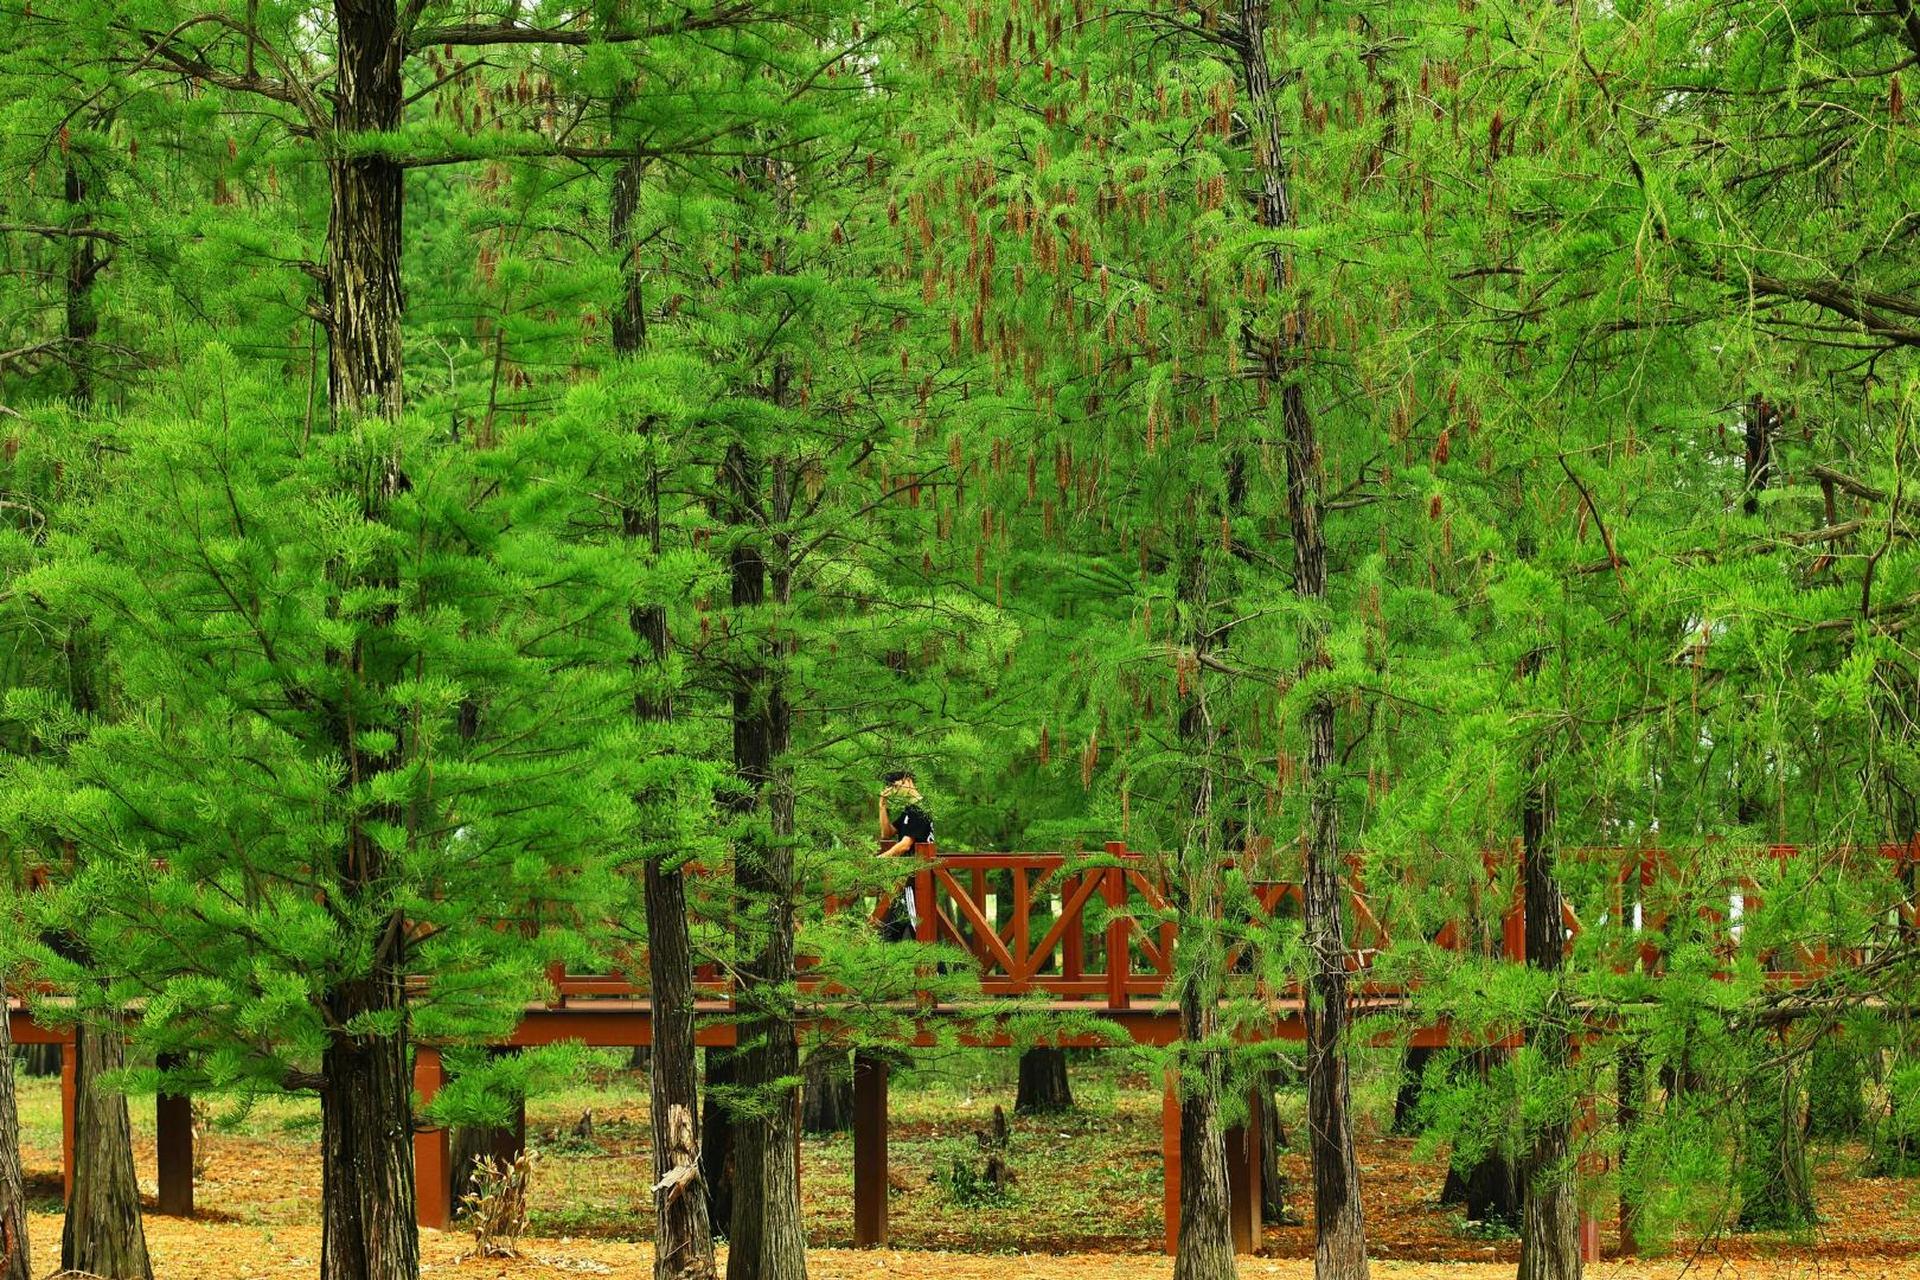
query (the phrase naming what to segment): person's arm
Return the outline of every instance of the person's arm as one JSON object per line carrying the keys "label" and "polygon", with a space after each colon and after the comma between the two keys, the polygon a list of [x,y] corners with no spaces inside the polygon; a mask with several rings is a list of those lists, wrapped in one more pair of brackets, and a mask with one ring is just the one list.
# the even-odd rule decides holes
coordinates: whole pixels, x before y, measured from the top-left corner
{"label": "person's arm", "polygon": [[894,843],[882,850],[880,857],[893,857],[903,855],[911,850],[914,843],[911,837],[902,836]]}
{"label": "person's arm", "polygon": [[879,797],[878,804],[878,812],[880,828],[880,836],[882,840],[892,840],[896,838],[897,833],[889,813],[886,793],[883,789]]}

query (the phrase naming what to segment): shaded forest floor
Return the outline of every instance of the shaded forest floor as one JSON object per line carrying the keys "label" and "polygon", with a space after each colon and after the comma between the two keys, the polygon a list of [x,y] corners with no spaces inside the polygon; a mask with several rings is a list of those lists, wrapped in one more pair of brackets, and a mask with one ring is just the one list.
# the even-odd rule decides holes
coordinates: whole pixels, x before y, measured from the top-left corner
{"label": "shaded forest floor", "polygon": [[[892,1095],[892,1252],[851,1251],[851,1138],[807,1138],[802,1152],[804,1206],[816,1277],[924,1276],[936,1280],[1007,1276],[1008,1254],[1024,1254],[1016,1268],[1021,1277],[1093,1280],[1161,1276],[1160,1095],[1144,1073],[1075,1066],[1076,1111],[1055,1117],[1013,1118],[1007,1158],[1018,1179],[1004,1200],[957,1204],[945,1175],[957,1162],[979,1166],[979,1139],[997,1102],[1011,1111],[1011,1085],[968,1074],[965,1058],[897,1082]],[[455,1262],[468,1242],[459,1232],[426,1234],[433,1269],[474,1277],[523,1274],[648,1275],[646,1080],[606,1059],[589,1083],[533,1102],[528,1137],[542,1155],[532,1194],[530,1235],[521,1262]],[[311,1102],[279,1102],[206,1127],[195,1221],[148,1218],[160,1275],[221,1280],[312,1272],[318,1261],[317,1109]],[[1823,1151],[1816,1181],[1824,1221],[1813,1237],[1729,1236],[1657,1259],[1606,1263],[1590,1273],[1599,1276],[1920,1276],[1920,1180],[1861,1179],[1859,1150]],[[1361,1153],[1372,1251],[1387,1278],[1457,1275],[1510,1275],[1518,1246],[1509,1234],[1486,1231],[1438,1203],[1445,1157],[1419,1155],[1411,1141],[1379,1135],[1363,1094]],[[57,1261],[59,1170],[57,1081],[22,1080],[24,1152],[36,1209],[37,1270]],[[1302,1226],[1267,1228],[1264,1259],[1247,1261],[1246,1276],[1309,1275],[1312,1231]],[[154,1190],[152,1107],[137,1100],[133,1109],[139,1177],[149,1198]],[[1298,1214],[1310,1221],[1305,1158],[1289,1152],[1281,1160]],[[591,1110],[592,1137],[574,1138],[575,1122]],[[1601,1224],[1611,1257],[1611,1222]]]}

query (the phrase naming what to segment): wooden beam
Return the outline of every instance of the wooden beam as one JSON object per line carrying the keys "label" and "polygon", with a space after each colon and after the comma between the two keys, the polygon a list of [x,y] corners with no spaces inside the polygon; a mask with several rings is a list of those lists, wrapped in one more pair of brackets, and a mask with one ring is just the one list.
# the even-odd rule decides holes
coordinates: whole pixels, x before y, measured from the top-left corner
{"label": "wooden beam", "polygon": [[77,1041],[71,1039],[61,1042],[61,1090],[63,1201],[70,1201],[73,1188],[75,1157],[77,1103]]}
{"label": "wooden beam", "polygon": [[854,1116],[853,1160],[854,1238],[855,1248],[880,1248],[888,1244],[888,1158],[888,1102],[889,1066],[885,1059],[863,1053],[855,1053],[853,1070]]}
{"label": "wooden beam", "polygon": [[[417,1223],[422,1227],[443,1230],[450,1225],[452,1217],[452,1177],[449,1133],[445,1127],[424,1128],[416,1125],[414,1143]],[[419,1045],[415,1050],[413,1083],[420,1109],[430,1103],[448,1079],[439,1049]]]}

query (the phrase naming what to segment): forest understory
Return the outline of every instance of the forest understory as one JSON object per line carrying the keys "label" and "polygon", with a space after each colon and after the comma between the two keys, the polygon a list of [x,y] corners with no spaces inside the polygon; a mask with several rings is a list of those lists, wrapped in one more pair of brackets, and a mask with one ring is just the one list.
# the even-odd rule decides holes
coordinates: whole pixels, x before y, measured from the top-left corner
{"label": "forest understory", "polygon": [[[954,1163],[975,1165],[996,1104],[1011,1112],[1011,1086],[975,1073],[977,1055],[929,1063],[892,1093],[890,1250],[851,1249],[851,1136],[805,1139],[801,1180],[810,1277],[898,1276],[950,1280],[1109,1280],[1166,1276],[1172,1261],[1161,1254],[1160,1095],[1144,1072],[1107,1064],[1075,1065],[1075,1110],[1052,1116],[1009,1116],[1007,1159],[1017,1180],[1003,1198],[955,1196]],[[651,1218],[637,1193],[650,1166],[645,1075],[614,1067],[610,1058],[577,1086],[531,1102],[527,1132],[539,1159],[518,1259],[478,1258],[462,1230],[422,1232],[423,1270],[474,1277],[562,1275],[651,1276]],[[320,1167],[313,1143],[318,1113],[310,1104],[283,1100],[201,1128],[194,1219],[155,1215],[152,1109],[135,1101],[135,1153],[156,1277],[234,1280],[307,1273],[318,1259]],[[1620,1258],[1612,1218],[1601,1222],[1605,1259],[1588,1274],[1625,1280],[1707,1277],[1920,1276],[1920,1179],[1866,1178],[1864,1147],[1840,1142],[1813,1151],[1820,1224],[1811,1234],[1735,1233],[1677,1242],[1654,1257]],[[1447,1156],[1384,1132],[1393,1099],[1382,1077],[1359,1088],[1359,1152],[1376,1274],[1391,1278],[1510,1275],[1520,1247],[1515,1234],[1473,1222],[1439,1202]],[[34,1240],[56,1257],[60,1227],[57,1081],[22,1080],[21,1107]],[[1309,1226],[1269,1226],[1260,1257],[1240,1260],[1243,1276],[1310,1276],[1314,1241]],[[1293,1213],[1311,1222],[1310,1183],[1303,1153],[1281,1155]],[[1281,1093],[1282,1120],[1292,1129],[1302,1099]],[[590,1111],[591,1137],[574,1134]]]}

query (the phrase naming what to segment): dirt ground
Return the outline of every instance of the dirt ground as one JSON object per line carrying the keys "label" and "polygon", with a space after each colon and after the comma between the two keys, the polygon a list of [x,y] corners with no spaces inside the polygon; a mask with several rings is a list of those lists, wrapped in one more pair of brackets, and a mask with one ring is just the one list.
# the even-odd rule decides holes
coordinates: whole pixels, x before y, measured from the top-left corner
{"label": "dirt ground", "polygon": [[[1171,1269],[1161,1253],[1160,1096],[1143,1073],[1076,1071],[1077,1110],[1057,1117],[1014,1118],[1006,1157],[1019,1177],[1008,1196],[984,1203],[956,1201],[950,1171],[980,1159],[977,1135],[1012,1097],[1006,1082],[967,1075],[962,1065],[896,1084],[892,1101],[890,1220],[895,1250],[851,1251],[851,1138],[808,1138],[803,1145],[803,1204],[814,1280],[892,1276],[950,1280],[1165,1280]],[[467,1277],[578,1275],[650,1277],[646,1079],[610,1058],[577,1087],[539,1100],[529,1108],[529,1139],[540,1158],[532,1195],[530,1231],[518,1260],[461,1260],[469,1239],[458,1232],[423,1234],[429,1272]],[[147,1217],[158,1280],[233,1280],[313,1274],[319,1264],[317,1115],[312,1102],[277,1102],[238,1116],[209,1112],[200,1141],[195,1220]],[[1812,1240],[1726,1235],[1707,1249],[1648,1260],[1613,1261],[1611,1223],[1601,1225],[1610,1259],[1588,1270],[1596,1280],[1677,1280],[1681,1277],[1913,1277],[1920,1280],[1920,1180],[1861,1179],[1857,1149],[1823,1151],[1816,1180],[1823,1221]],[[1511,1276],[1518,1246],[1510,1234],[1486,1232],[1437,1203],[1445,1162],[1363,1123],[1360,1150],[1371,1248],[1381,1280]],[[49,1273],[58,1260],[59,1116],[55,1081],[22,1081],[23,1144],[35,1208],[36,1272]],[[1304,1277],[1311,1274],[1311,1229],[1268,1227],[1262,1257],[1242,1260],[1244,1277]],[[153,1195],[152,1105],[134,1104],[136,1162],[144,1193]],[[1305,1158],[1282,1156],[1298,1214],[1310,1221]],[[572,1135],[587,1111],[592,1113],[591,1138]]]}
{"label": "dirt ground", "polygon": [[[812,1280],[1135,1280],[1166,1280],[1172,1273],[1169,1259],[1138,1254],[1007,1255],[910,1250],[861,1251],[817,1248],[809,1251],[808,1270]],[[319,1229],[309,1226],[267,1229],[245,1224],[151,1219],[148,1225],[149,1243],[159,1280],[256,1280],[313,1274],[318,1265]],[[423,1272],[463,1280],[593,1276],[624,1280],[651,1280],[651,1247],[642,1242],[533,1238],[522,1241],[522,1257],[510,1260],[462,1258],[469,1241],[456,1233],[423,1232]],[[1898,1280],[1920,1276],[1920,1268],[1908,1259],[1878,1258],[1740,1260],[1708,1257],[1601,1263],[1587,1268],[1592,1280]],[[1372,1273],[1380,1280],[1508,1280],[1514,1273],[1512,1263],[1376,1259]],[[1243,1258],[1239,1273],[1250,1280],[1305,1280],[1312,1275],[1311,1259]],[[37,1270],[46,1271],[57,1258],[60,1222],[54,1214],[35,1214],[31,1222]]]}

